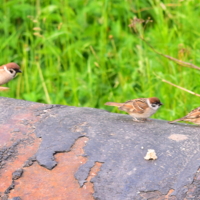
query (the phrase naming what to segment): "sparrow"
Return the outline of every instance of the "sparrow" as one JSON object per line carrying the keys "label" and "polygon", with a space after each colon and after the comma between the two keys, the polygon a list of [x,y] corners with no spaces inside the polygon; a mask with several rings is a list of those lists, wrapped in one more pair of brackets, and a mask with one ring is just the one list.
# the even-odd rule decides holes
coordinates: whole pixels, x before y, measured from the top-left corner
{"label": "sparrow", "polygon": [[118,109],[126,112],[133,117],[133,121],[142,122],[143,122],[157,111],[161,105],[163,105],[157,97],[152,97],[150,98],[141,98],[130,100],[124,103],[120,103],[110,102],[105,103],[105,105],[118,107]]}
{"label": "sparrow", "polygon": [[[16,75],[17,73],[21,73],[20,67],[15,63],[12,62],[1,66],[0,67],[0,85],[2,85],[8,82],[13,79]],[[2,87],[0,88],[4,88],[4,89],[6,88]]]}
{"label": "sparrow", "polygon": [[200,107],[199,107],[195,109],[190,112],[185,116],[181,118],[168,122],[169,123],[173,123],[179,121],[186,121],[191,122],[196,124],[200,124]]}

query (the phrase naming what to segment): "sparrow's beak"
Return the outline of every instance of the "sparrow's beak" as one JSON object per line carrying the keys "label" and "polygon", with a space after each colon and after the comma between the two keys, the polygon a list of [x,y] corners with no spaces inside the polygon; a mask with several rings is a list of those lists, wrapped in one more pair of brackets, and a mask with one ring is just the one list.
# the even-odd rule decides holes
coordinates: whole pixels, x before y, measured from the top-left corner
{"label": "sparrow's beak", "polygon": [[22,73],[22,71],[20,70],[16,70],[17,73]]}
{"label": "sparrow's beak", "polygon": [[160,106],[164,104],[160,102]]}

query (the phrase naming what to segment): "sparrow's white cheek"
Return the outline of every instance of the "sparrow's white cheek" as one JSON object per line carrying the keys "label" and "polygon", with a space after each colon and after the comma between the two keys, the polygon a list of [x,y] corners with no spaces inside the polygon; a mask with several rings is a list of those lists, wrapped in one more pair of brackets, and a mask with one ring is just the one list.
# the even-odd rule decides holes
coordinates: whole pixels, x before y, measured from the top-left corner
{"label": "sparrow's white cheek", "polygon": [[8,73],[10,74],[10,73],[6,66],[4,66],[4,70]]}
{"label": "sparrow's white cheek", "polygon": [[155,107],[151,106],[152,109],[156,110],[161,106],[158,105],[153,106]]}

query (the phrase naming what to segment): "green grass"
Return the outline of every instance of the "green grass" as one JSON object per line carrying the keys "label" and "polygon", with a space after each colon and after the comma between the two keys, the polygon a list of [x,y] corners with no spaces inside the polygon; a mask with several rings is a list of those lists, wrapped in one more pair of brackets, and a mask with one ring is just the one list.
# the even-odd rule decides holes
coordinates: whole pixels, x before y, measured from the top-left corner
{"label": "green grass", "polygon": [[7,92],[0,92],[2,96],[39,102],[106,109],[113,112],[121,112],[114,108],[105,106],[104,103],[108,101],[123,102],[134,98],[156,96],[160,98],[164,105],[154,116],[154,118],[171,120],[183,116],[189,111],[196,107],[200,106],[199,98],[176,88],[163,82],[155,76],[154,72],[172,82],[200,94],[199,71],[181,66],[163,57],[158,55],[134,34],[128,26],[131,18],[136,17],[146,19],[150,16],[154,22],[147,26],[144,32],[144,37],[157,51],[193,64],[200,66],[200,27],[198,23],[200,12],[200,3],[194,0],[186,1],[177,1],[162,0],[135,1],[127,0],[123,1],[117,0],[80,0],[66,1],[48,0],[44,1],[36,0],[2,0],[0,15],[0,52],[1,56],[0,65],[10,62],[16,62],[22,67],[23,73],[6,85],[11,89]]}

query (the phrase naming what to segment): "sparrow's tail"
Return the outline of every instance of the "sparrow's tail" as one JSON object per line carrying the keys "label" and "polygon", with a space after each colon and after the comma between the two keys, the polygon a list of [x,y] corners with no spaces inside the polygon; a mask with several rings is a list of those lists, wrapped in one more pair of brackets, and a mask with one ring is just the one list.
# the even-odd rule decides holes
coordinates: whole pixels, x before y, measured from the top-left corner
{"label": "sparrow's tail", "polygon": [[112,102],[108,102],[106,103],[105,104],[105,105],[112,106],[120,107],[124,104],[122,103],[118,103]]}
{"label": "sparrow's tail", "polygon": [[0,91],[4,91],[10,89],[7,87],[0,87]]}
{"label": "sparrow's tail", "polygon": [[177,119],[175,120],[167,122],[169,123],[173,123],[179,121],[183,121],[184,117],[182,118]]}

